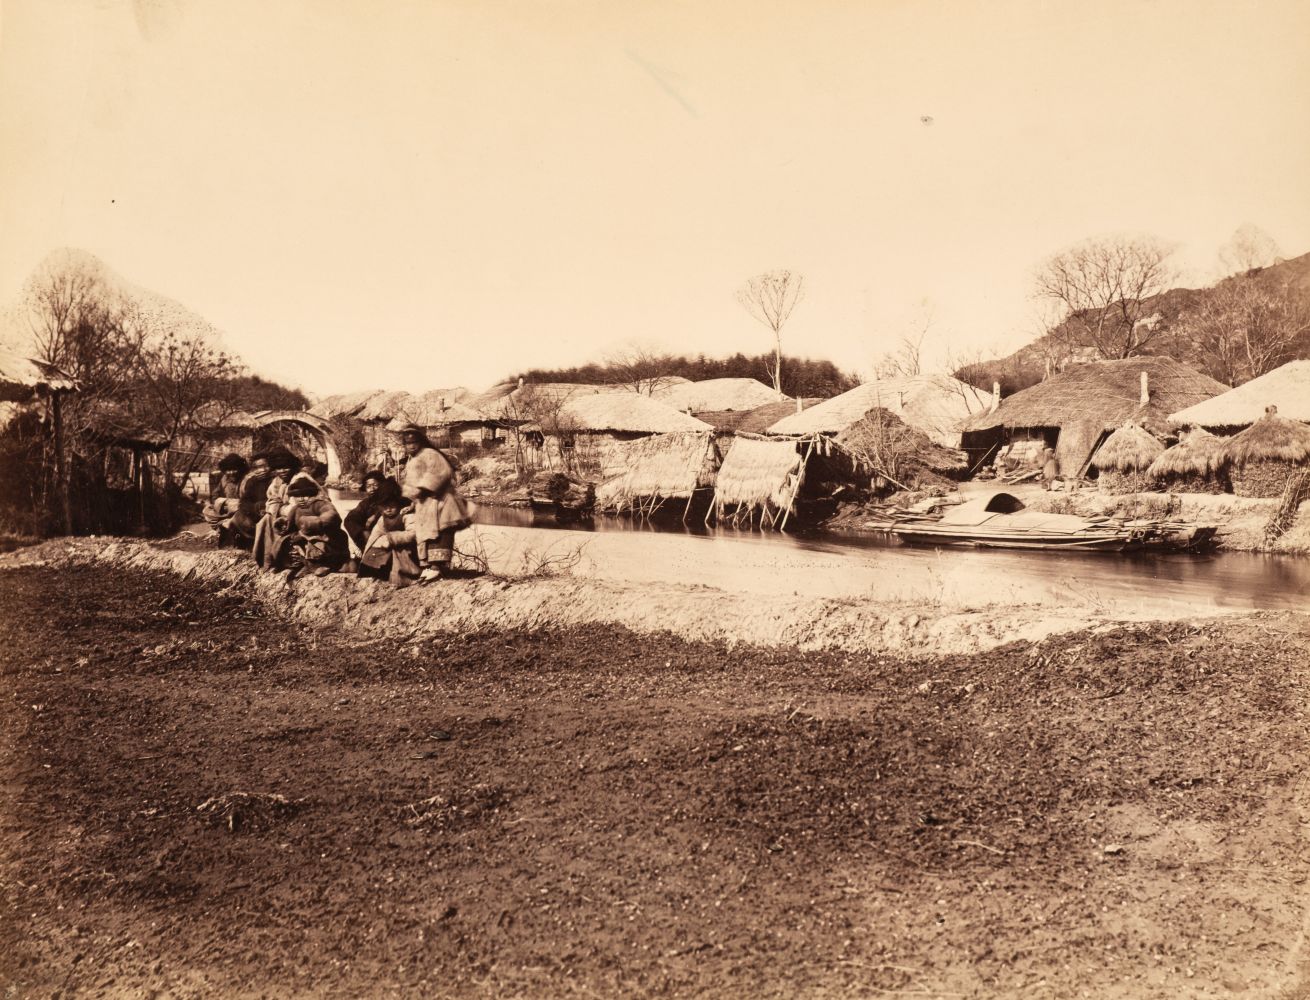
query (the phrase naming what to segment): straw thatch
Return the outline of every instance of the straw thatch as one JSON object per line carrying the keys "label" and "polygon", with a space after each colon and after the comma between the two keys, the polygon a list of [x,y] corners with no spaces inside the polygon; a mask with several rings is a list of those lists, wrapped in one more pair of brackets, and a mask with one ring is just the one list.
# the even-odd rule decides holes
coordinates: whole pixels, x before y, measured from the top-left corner
{"label": "straw thatch", "polygon": [[1182,431],[1179,442],[1161,453],[1151,464],[1147,471],[1153,478],[1162,479],[1193,475],[1206,476],[1222,467],[1224,440],[1199,427],[1192,427]]}
{"label": "straw thatch", "polygon": [[425,397],[412,397],[400,407],[398,412],[385,427],[389,431],[393,432],[410,423],[427,428],[444,428],[459,425],[472,425],[495,422],[490,418],[465,404],[456,402],[442,405],[443,397],[430,399]]}
{"label": "straw thatch", "polygon": [[569,398],[559,408],[557,421],[560,428],[580,432],[608,432],[654,434],[696,432],[709,432],[713,429],[706,423],[645,396],[630,392],[618,393],[600,393]]}
{"label": "straw thatch", "polygon": [[355,415],[357,419],[366,422],[386,422],[398,416],[411,398],[411,393],[397,390],[390,390],[377,392],[367,400]]}
{"label": "straw thatch", "polygon": [[1273,404],[1284,417],[1310,424],[1310,360],[1295,360],[1211,399],[1173,411],[1169,416],[1170,422],[1192,424],[1212,428],[1232,428],[1250,426],[1262,416],[1267,405]]}
{"label": "straw thatch", "polygon": [[1223,468],[1223,440],[1199,427],[1182,430],[1180,441],[1160,454],[1147,469],[1147,475],[1173,492],[1218,494],[1228,492],[1227,476]]}
{"label": "straw thatch", "polygon": [[823,398],[814,397],[797,400],[777,401],[748,410],[725,410],[693,411],[692,415],[708,423],[721,432],[732,432],[764,434],[768,428],[783,418],[823,402]]}
{"label": "straw thatch", "polygon": [[[971,418],[965,428],[971,431],[1004,428],[1062,427],[1072,423],[1087,422],[1109,431],[1131,421],[1160,434],[1167,430],[1169,413],[1227,392],[1227,386],[1168,357],[1141,357],[1074,365],[1044,381],[1002,400],[993,411]],[[1148,402],[1141,403],[1141,374],[1148,375]]]}
{"label": "straw thatch", "polygon": [[315,403],[308,411],[312,414],[327,419],[339,416],[356,416],[368,401],[382,392],[379,388],[349,393],[330,395]]}
{"label": "straw thatch", "polygon": [[0,350],[0,401],[13,402],[25,402],[38,395],[45,395],[73,390],[76,386],[74,381],[54,366],[31,358]]}
{"label": "straw thatch", "polygon": [[715,493],[715,508],[721,517],[726,510],[789,510],[800,479],[802,456],[795,441],[737,437],[732,443],[718,472]]}
{"label": "straw thatch", "polygon": [[792,435],[835,434],[851,426],[876,407],[885,408],[941,445],[948,447],[958,447],[963,422],[993,405],[991,394],[948,376],[928,375],[883,380],[867,383],[802,412],[785,417],[769,428],[769,433]]}
{"label": "straw thatch", "polygon": [[1122,473],[1144,471],[1164,450],[1163,444],[1142,427],[1130,422],[1113,432],[1095,453],[1091,462],[1103,473],[1109,471]]}
{"label": "straw thatch", "polygon": [[1264,415],[1249,427],[1226,441],[1223,451],[1224,460],[1236,468],[1254,461],[1279,462],[1289,464],[1304,464],[1310,456],[1310,426],[1281,416],[1276,406],[1271,405],[1266,408]]}
{"label": "straw thatch", "polygon": [[596,490],[597,505],[602,509],[622,511],[653,508],[664,500],[675,499],[689,500],[695,490],[713,472],[711,439],[706,433],[654,435],[631,443],[627,450],[627,466],[622,474],[600,485]]}
{"label": "straw thatch", "polygon": [[601,394],[635,394],[629,386],[609,384],[561,383],[528,383],[521,385],[514,383],[502,383],[481,394],[461,400],[467,405],[494,418],[513,422],[537,419],[557,409],[570,399]]}
{"label": "straw thatch", "polygon": [[[1131,421],[1159,435],[1168,432],[1168,413],[1223,393],[1228,387],[1166,356],[1081,363],[1001,401],[993,411],[971,418],[965,425],[966,432],[1057,428],[1056,457],[1062,476],[1080,475],[1101,435]],[[1144,405],[1141,400],[1141,375],[1147,375],[1148,400]]]}
{"label": "straw thatch", "polygon": [[653,397],[678,410],[695,412],[702,411],[747,411],[769,403],[786,402],[789,397],[783,396],[754,378],[718,378],[692,382],[662,386],[653,393]]}

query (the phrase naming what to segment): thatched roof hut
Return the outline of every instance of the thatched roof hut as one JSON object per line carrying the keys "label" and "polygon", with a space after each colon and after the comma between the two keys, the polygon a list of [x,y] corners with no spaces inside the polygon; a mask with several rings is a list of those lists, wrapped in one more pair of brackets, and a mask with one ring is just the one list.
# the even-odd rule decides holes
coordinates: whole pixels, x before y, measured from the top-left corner
{"label": "thatched roof hut", "polygon": [[401,413],[411,394],[401,390],[387,390],[375,393],[362,405],[355,415],[359,421],[374,423],[386,423]]}
{"label": "thatched roof hut", "polygon": [[1099,471],[1098,486],[1102,492],[1117,494],[1137,493],[1149,489],[1152,482],[1145,469],[1165,450],[1163,444],[1138,424],[1130,422],[1113,432],[1097,450],[1091,461]]}
{"label": "thatched roof hut", "polygon": [[74,390],[77,386],[72,379],[53,365],[6,351],[0,351],[0,401],[19,403],[26,402],[37,396],[46,396]]}
{"label": "thatched roof hut", "polygon": [[1294,360],[1274,370],[1207,400],[1177,410],[1169,415],[1169,420],[1176,424],[1191,424],[1208,428],[1237,428],[1250,426],[1262,417],[1268,404],[1275,405],[1282,417],[1310,424],[1310,360]]}
{"label": "thatched roof hut", "polygon": [[759,512],[762,524],[766,519],[772,523],[791,509],[803,478],[802,455],[795,441],[738,436],[734,439],[718,471],[715,488],[714,509],[717,519],[722,520],[730,516],[752,517]]}
{"label": "thatched roof hut", "polygon": [[1228,439],[1223,445],[1222,458],[1228,466],[1235,494],[1254,497],[1282,497],[1289,479],[1310,465],[1310,426],[1278,415],[1277,406],[1270,405],[1263,416],[1245,430]]}
{"label": "thatched roof hut", "polygon": [[1198,426],[1180,429],[1180,438],[1177,443],[1161,452],[1146,470],[1148,478],[1165,485],[1173,492],[1217,494],[1227,492],[1227,479],[1223,467],[1223,440]]}
{"label": "thatched roof hut", "polygon": [[948,376],[922,375],[869,382],[802,412],[785,417],[769,428],[769,433],[783,435],[836,434],[854,424],[875,408],[886,409],[945,447],[958,447],[962,425],[971,415],[980,413],[992,405],[992,394]]}
{"label": "thatched roof hut", "polygon": [[718,378],[693,382],[689,381],[663,386],[652,394],[654,398],[678,410],[694,412],[705,411],[748,411],[760,406],[790,399],[753,378]]}
{"label": "thatched roof hut", "polygon": [[635,441],[626,449],[627,463],[624,473],[596,487],[596,501],[599,508],[619,512],[637,511],[649,516],[665,500],[690,500],[697,487],[712,484],[717,463],[717,455],[710,435],[702,433],[657,434]]}
{"label": "thatched roof hut", "polygon": [[311,406],[309,412],[314,415],[327,419],[339,416],[356,416],[368,401],[384,390],[372,389],[348,393],[336,394],[325,397]]}
{"label": "thatched roof hut", "polygon": [[1102,438],[1129,421],[1161,435],[1167,432],[1169,413],[1223,393],[1228,387],[1168,357],[1143,357],[1074,365],[1044,381],[1002,400],[992,411],[970,418],[964,428],[967,433],[995,432],[1008,438],[1027,430],[1055,438],[1056,457],[1062,476],[1081,475]]}
{"label": "thatched roof hut", "polygon": [[1142,427],[1130,422],[1119,428],[1110,435],[1093,456],[1092,463],[1101,471],[1129,472],[1146,470],[1164,450],[1163,444]]}
{"label": "thatched roof hut", "polygon": [[964,452],[938,444],[922,431],[910,425],[888,410],[876,408],[832,438],[834,443],[867,471],[890,479],[901,485],[911,485],[904,480],[919,478],[917,474],[924,469],[940,473],[958,473],[968,467]]}
{"label": "thatched roof hut", "polygon": [[634,434],[661,434],[693,432],[709,432],[714,429],[708,424],[650,398],[633,392],[612,392],[570,397],[561,405],[558,415],[559,426],[575,432],[610,432]]}

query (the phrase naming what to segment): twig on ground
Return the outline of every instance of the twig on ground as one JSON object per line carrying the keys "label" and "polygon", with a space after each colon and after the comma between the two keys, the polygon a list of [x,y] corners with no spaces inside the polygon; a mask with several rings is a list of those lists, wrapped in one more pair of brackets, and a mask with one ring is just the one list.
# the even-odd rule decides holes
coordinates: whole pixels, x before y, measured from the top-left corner
{"label": "twig on ground", "polygon": [[961,846],[974,846],[994,854],[1004,856],[1007,852],[1003,849],[999,849],[977,841],[964,839],[956,839],[955,844]]}

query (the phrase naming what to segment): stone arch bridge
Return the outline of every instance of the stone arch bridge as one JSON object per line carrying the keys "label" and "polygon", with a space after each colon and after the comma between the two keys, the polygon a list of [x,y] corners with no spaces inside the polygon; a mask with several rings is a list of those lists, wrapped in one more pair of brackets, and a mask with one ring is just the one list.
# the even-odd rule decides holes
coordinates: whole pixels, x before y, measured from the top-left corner
{"label": "stone arch bridge", "polygon": [[325,451],[329,480],[337,480],[342,472],[340,460],[330,425],[322,418],[306,411],[284,410],[267,410],[251,414],[253,428],[260,428],[279,423],[291,423],[307,429]]}

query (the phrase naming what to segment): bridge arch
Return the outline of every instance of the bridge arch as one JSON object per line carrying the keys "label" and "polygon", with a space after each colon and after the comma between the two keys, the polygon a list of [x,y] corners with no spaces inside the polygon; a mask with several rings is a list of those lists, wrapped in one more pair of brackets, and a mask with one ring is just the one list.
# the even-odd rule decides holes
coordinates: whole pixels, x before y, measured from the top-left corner
{"label": "bridge arch", "polygon": [[268,410],[251,414],[253,426],[257,428],[279,423],[291,423],[296,424],[310,431],[323,449],[325,454],[329,480],[335,481],[340,478],[342,471],[340,459],[330,425],[322,418],[309,412],[289,410]]}

